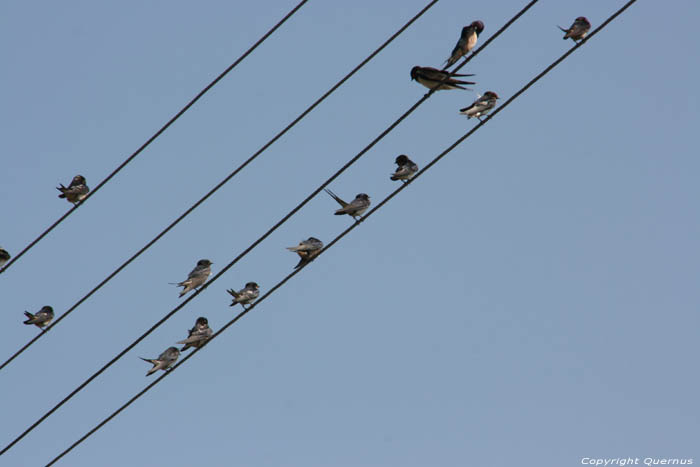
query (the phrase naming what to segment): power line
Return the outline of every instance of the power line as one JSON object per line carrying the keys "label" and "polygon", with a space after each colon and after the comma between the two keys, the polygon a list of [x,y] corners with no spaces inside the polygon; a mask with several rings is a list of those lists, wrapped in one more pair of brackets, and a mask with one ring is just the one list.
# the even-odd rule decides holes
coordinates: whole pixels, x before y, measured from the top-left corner
{"label": "power line", "polygon": [[[85,381],[32,425],[21,434],[1,451],[0,456],[4,453],[52,414],[61,406],[86,386],[163,323],[219,278],[239,260],[253,249],[287,220],[319,192],[329,184],[410,114],[436,90],[442,83],[438,83],[406,112],[352,159],[284,217],[275,225],[214,276],[202,287],[171,311],[136,340]],[[532,0],[470,56],[465,59],[453,72],[455,72],[467,63],[493,40],[511,25],[539,0]]]}
{"label": "power line", "polygon": [[[50,330],[69,314],[156,242],[248,164],[297,123],[316,106],[390,42],[438,0],[434,0],[422,11],[379,48],[298,117],[221,182],[130,258],[44,330]],[[435,92],[437,85],[427,93],[417,102],[365,148],[291,211],[233,261],[233,265],[247,254],[297,212],[323,189],[367,152],[372,147],[392,130]],[[532,0],[487,40],[451,72],[455,73],[479,53],[534,5],[539,0]],[[0,371],[46,333],[45,332],[37,335],[5,361],[0,367]],[[214,282],[212,278],[208,283]],[[1,455],[5,451],[0,451]]]}
{"label": "power line", "polygon": [[[171,311],[136,340],[85,381],[16,438],[0,452],[0,456],[8,450],[86,386],[163,323],[198,295],[243,257],[247,254],[302,207],[327,185],[357,160],[420,105],[424,101],[442,84],[440,82],[395,122],[375,139],[356,156],[323,184],[255,242],[251,245],[213,277],[200,289]],[[539,0],[532,0],[481,46],[462,62],[453,72],[455,72],[467,63],[493,40],[504,31]]]}
{"label": "power line", "polygon": [[[69,400],[114,363],[182,308],[215,281],[236,263],[291,217],[326,186],[329,184],[394,128],[432,94],[442,84],[440,83],[427,93],[415,104],[344,166],[327,180],[310,195],[285,216],[276,224],[213,277],[201,288],[172,310],[131,344],[80,385],[21,434],[1,451],[0,456],[4,453],[52,414],[61,406]],[[482,45],[453,70],[453,73],[460,69],[504,31],[539,0],[532,0]]]}
{"label": "power line", "polygon": [[[50,326],[47,330],[51,328],[72,311],[134,259],[154,243],[178,222],[188,214],[250,162],[280,137],[353,74],[358,70],[437,2],[439,0],[433,0],[427,5],[366,59],[311,106],[281,132],[266,144],[262,148],[206,195],[191,207],[172,224],[144,247],[134,256],[104,280],[87,295],[79,301]],[[261,242],[293,214],[291,213],[241,254],[226,267],[212,278],[193,294],[188,297],[179,305],[172,310],[137,339],[86,380],[4,448],[0,451],[0,455],[2,455],[91,382],[162,324],[193,299],[245,255]],[[1,369],[38,339],[45,333],[41,333],[35,337],[0,367]],[[298,211],[302,205],[292,212]],[[534,3],[539,0],[534,0],[530,3]],[[378,139],[372,143],[377,143]],[[334,178],[340,173],[339,171]],[[304,203],[308,202],[308,198]]]}
{"label": "power line", "polygon": [[[48,332],[96,292],[160,239],[211,196],[286,133],[336,90],[387,46],[439,0],[433,0],[373,52],[318,99],[295,119],[232,172],[198,201],[189,208],[157,235],[91,290],[49,326],[44,330]],[[43,332],[36,335],[0,365],[1,370],[47,333]]]}
{"label": "power line", "polygon": [[205,94],[251,53],[302,7],[309,0],[302,0],[291,10],[276,24],[235,61],[202,90],[179,111],[162,127],[133,153],[126,159],[92,190],[88,194],[85,199],[71,208],[45,230],[35,239],[31,242],[0,269],[0,274],[4,272],[15,262],[20,258],[77,209],[81,206],[111,179],[135,158],[177,120]]}
{"label": "power line", "polygon": [[[390,200],[428,170],[440,160],[480,128],[493,118],[565,59],[634,3],[638,0],[630,0],[583,40],[579,42],[536,76],[505,102],[478,124],[437,156],[410,180],[400,186],[360,219],[347,228],[325,247],[318,255],[322,254],[382,207]],[[254,303],[231,320],[218,331],[201,347],[196,349],[173,366],[171,370],[162,374],[154,381],[130,399],[118,409],[93,428],[47,464],[47,467],[52,465],[110,421],[164,378],[168,376],[180,366],[228,328],[236,322],[308,265],[307,264],[289,274]]]}

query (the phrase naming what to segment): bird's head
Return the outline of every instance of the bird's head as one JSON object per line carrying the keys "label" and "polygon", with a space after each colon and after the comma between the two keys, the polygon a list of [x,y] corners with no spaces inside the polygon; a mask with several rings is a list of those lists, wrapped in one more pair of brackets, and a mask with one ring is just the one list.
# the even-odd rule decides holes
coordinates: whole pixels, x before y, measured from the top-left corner
{"label": "bird's head", "polygon": [[403,165],[409,162],[409,158],[405,155],[403,154],[396,157],[395,163],[398,165]]}

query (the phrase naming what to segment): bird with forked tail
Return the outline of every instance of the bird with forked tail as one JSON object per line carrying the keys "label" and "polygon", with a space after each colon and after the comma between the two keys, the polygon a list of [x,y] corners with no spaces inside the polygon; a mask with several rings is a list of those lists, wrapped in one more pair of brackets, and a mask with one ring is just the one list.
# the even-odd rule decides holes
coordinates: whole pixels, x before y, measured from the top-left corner
{"label": "bird with forked tail", "polygon": [[472,74],[456,74],[430,67],[426,67],[414,66],[411,71],[411,78],[426,87],[431,89],[440,84],[440,86],[435,90],[463,89],[465,90],[469,89],[462,86],[463,85],[473,85],[477,83],[473,82],[454,79],[454,77],[464,77],[475,76]]}

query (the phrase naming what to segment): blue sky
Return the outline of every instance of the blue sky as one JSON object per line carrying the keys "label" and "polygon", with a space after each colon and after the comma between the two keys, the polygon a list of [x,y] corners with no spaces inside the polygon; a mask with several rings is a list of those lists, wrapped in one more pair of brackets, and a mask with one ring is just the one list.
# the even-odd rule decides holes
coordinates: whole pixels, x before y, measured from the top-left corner
{"label": "blue sky", "polygon": [[[698,2],[639,2],[375,215],[60,462],[72,466],[236,465],[269,466],[580,465],[581,457],[698,457],[697,354],[700,265],[696,134],[700,117],[695,28]],[[93,187],[297,3],[275,2],[8,2],[1,17],[3,106],[0,111],[3,213],[0,244],[13,255],[70,207],[53,188],[81,172]],[[135,262],[0,373],[0,438],[3,446],[180,302],[172,282],[183,280],[199,258],[210,258],[216,273],[426,93],[408,74],[413,65],[440,66],[456,43],[461,27],[478,18],[486,24],[482,43],[526,2],[441,1],[308,117]],[[22,312],[50,304],[61,314],[273,136],[428,2],[310,2],[112,181],[0,277],[4,360],[39,331],[22,323]],[[376,203],[398,186],[388,178],[396,155],[406,153],[421,167],[476,124],[457,113],[480,93],[495,90],[504,100],[572,45],[556,28],[584,14],[596,27],[624,2],[541,2],[462,70],[476,74],[474,91],[439,91],[329,187],[344,199],[366,191]],[[225,289],[256,280],[264,292],[290,272],[298,259],[284,248],[312,235],[328,242],[350,224],[351,219],[332,215],[336,203],[323,192],[244,259],[0,459],[2,465],[43,465],[150,382],[139,356],[152,357],[184,337],[198,316],[206,316],[215,331],[234,316]]]}

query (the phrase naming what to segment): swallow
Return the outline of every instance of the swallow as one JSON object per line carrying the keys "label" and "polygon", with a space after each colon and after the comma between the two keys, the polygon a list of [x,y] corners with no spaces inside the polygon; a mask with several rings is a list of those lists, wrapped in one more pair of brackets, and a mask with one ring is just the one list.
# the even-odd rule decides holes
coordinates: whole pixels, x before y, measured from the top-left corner
{"label": "swallow", "polygon": [[211,273],[211,269],[210,267],[213,263],[207,259],[200,259],[195,267],[189,274],[187,279],[174,285],[183,287],[183,290],[180,292],[179,297],[183,296],[190,291],[199,287],[205,283]]}
{"label": "swallow", "polygon": [[29,325],[33,324],[43,330],[44,327],[49,325],[54,317],[54,312],[52,306],[43,306],[40,311],[35,314],[25,311],[24,314],[28,319],[22,323]]}
{"label": "swallow", "polygon": [[307,240],[302,240],[298,246],[290,247],[286,248],[289,250],[295,252],[300,256],[300,260],[294,268],[295,269],[302,267],[313,260],[320,252],[323,248],[323,242],[318,239],[310,236]]}
{"label": "swallow", "polygon": [[76,175],[72,180],[68,187],[65,187],[62,183],[57,189],[62,193],[57,196],[60,198],[66,198],[70,203],[76,204],[84,199],[90,191],[86,183],[86,179],[81,175]]}
{"label": "swallow", "polygon": [[11,256],[10,255],[5,249],[1,248],[0,249],[0,267],[4,266],[5,263],[10,260]]}
{"label": "swallow", "polygon": [[469,26],[465,26],[462,30],[460,38],[452,51],[451,55],[446,62],[445,70],[455,64],[460,58],[467,55],[476,45],[478,39],[478,35],[484,30],[484,24],[479,20],[472,22]]}
{"label": "swallow", "polygon": [[470,106],[460,109],[460,113],[467,116],[468,119],[474,117],[478,118],[481,122],[481,116],[485,115],[489,112],[496,106],[496,102],[499,97],[495,92],[487,91],[484,95],[475,100]]}
{"label": "swallow", "polygon": [[243,306],[253,303],[257,299],[259,295],[259,285],[254,282],[248,282],[243,289],[237,292],[232,289],[226,291],[234,298],[230,306],[234,306],[239,303]]}
{"label": "swallow", "polygon": [[591,26],[590,22],[585,17],[581,16],[581,17],[576,18],[569,29],[565,29],[560,26],[557,27],[567,34],[562,38],[565,40],[570,38],[574,41],[577,42],[585,38],[590,30]]}
{"label": "swallow", "polygon": [[212,329],[208,325],[208,320],[204,317],[198,317],[193,328],[188,331],[188,338],[176,343],[185,345],[180,350],[181,353],[191,347],[200,348],[211,337],[213,333]]}
{"label": "swallow", "polygon": [[340,198],[331,191],[327,189],[324,190],[341,205],[341,208],[335,211],[334,215],[340,215],[347,214],[351,216],[356,220],[358,216],[360,216],[367,210],[370,205],[370,199],[368,195],[364,193],[359,193],[351,203],[347,203]]}
{"label": "swallow", "polygon": [[154,365],[147,373],[146,376],[148,376],[154,373],[158,370],[162,370],[167,371],[177,360],[179,358],[180,352],[176,347],[169,347],[156,359],[148,359],[141,357],[139,358]]}
{"label": "swallow", "polygon": [[426,67],[414,66],[411,71],[411,79],[417,81],[424,86],[431,89],[444,81],[436,90],[461,89],[468,89],[459,85],[472,85],[477,84],[474,82],[464,81],[453,79],[453,77],[460,77],[475,76],[472,74],[451,74],[447,71],[443,71],[430,67]]}
{"label": "swallow", "polygon": [[405,182],[413,177],[417,173],[419,169],[417,165],[413,162],[405,155],[401,155],[397,156],[395,162],[398,166],[395,172],[391,175],[390,179],[395,181],[398,180]]}

